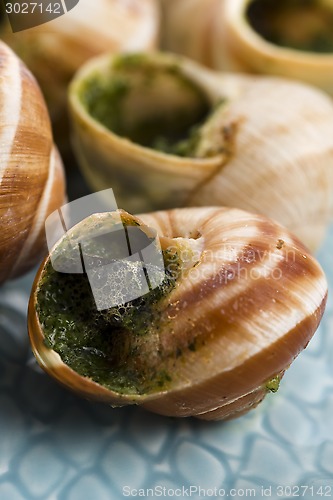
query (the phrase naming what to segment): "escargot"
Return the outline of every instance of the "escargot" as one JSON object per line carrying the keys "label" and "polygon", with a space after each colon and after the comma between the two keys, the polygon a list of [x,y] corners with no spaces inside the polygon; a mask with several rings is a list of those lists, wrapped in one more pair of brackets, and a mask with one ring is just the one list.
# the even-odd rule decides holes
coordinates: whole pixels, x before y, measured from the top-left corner
{"label": "escargot", "polygon": [[63,203],[65,195],[64,173],[60,157],[54,144],[48,112],[39,88],[33,76],[5,43],[0,42],[0,213],[1,236],[0,241],[0,284],[6,280],[20,275],[37,263],[45,253],[44,222],[47,216]]}
{"label": "escargot", "polygon": [[65,150],[69,148],[68,133],[64,126],[66,122],[67,86],[75,71],[88,59],[106,51],[117,52],[129,52],[135,50],[148,50],[155,47],[158,34],[158,12],[156,0],[94,0],[93,4],[88,0],[80,0],[77,6],[71,11],[49,23],[12,34],[8,25],[4,21],[1,37],[25,62],[37,79],[41,87],[47,102],[59,146]]}
{"label": "escargot", "polygon": [[[217,69],[274,75],[289,77],[309,83],[333,94],[333,85],[331,76],[333,69],[333,6],[332,2],[323,0],[189,0],[161,0],[164,11],[163,19],[164,45],[167,49],[189,56],[204,64]],[[191,24],[185,21],[190,18]]]}
{"label": "escargot", "polygon": [[[122,211],[93,214],[76,225],[57,243],[37,274],[32,291],[29,306],[29,333],[34,353],[42,368],[59,382],[85,398],[106,402],[114,406],[137,404],[156,413],[171,416],[195,416],[207,420],[231,418],[241,415],[257,405],[269,391],[276,391],[283,373],[307,344],[317,328],[324,310],[327,291],[325,276],[320,266],[298,239],[280,225],[262,216],[231,208],[207,207],[175,209],[134,216]],[[100,251],[97,241],[126,228],[143,234],[142,255],[150,243],[161,251],[163,259],[163,276],[155,258],[139,258],[139,245],[130,258],[119,260],[109,244],[104,243]],[[81,244],[85,264],[93,262],[98,279],[93,288],[88,269],[83,274],[71,274],[74,255],[67,255],[69,241],[71,250]],[[123,302],[124,294],[138,285],[139,271],[143,266],[153,285],[146,294],[143,286],[140,293],[130,301]],[[111,303],[109,308],[97,307],[95,297],[101,292]],[[116,271],[104,274],[106,262],[116,264]],[[58,263],[70,262],[67,268]]]}
{"label": "escargot", "polygon": [[156,53],[119,56],[104,55],[89,62],[78,72],[70,86],[69,96],[74,148],[84,175],[95,191],[112,186],[121,207],[133,213],[189,206],[225,205],[261,213],[278,221],[292,231],[313,250],[320,244],[332,212],[333,190],[333,105],[328,96],[316,89],[291,81],[270,77],[257,77],[213,72],[189,60],[169,54]]}

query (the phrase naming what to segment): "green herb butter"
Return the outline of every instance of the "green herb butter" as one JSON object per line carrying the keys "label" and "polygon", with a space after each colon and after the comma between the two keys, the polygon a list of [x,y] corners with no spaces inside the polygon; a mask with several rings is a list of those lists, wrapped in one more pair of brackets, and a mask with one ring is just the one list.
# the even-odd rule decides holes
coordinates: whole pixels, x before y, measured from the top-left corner
{"label": "green herb butter", "polygon": [[[46,345],[58,353],[64,362],[79,374],[88,377],[114,391],[126,394],[139,394],[153,392],[165,387],[171,380],[170,374],[166,371],[163,354],[159,345],[159,334],[160,308],[164,299],[175,286],[178,273],[174,273],[175,266],[180,265],[173,254],[171,258],[168,252],[164,252],[165,266],[165,276],[162,284],[145,295],[121,306],[101,311],[97,310],[86,274],[66,274],[55,271],[50,261],[46,266],[37,293],[37,313],[44,332]],[[173,266],[168,266],[170,258]],[[132,220],[126,223],[132,224]],[[168,271],[172,267],[173,272]]]}
{"label": "green herb butter", "polygon": [[106,72],[93,74],[83,82],[79,90],[79,98],[91,116],[100,123],[111,131],[141,145],[170,154],[189,157],[194,156],[200,128],[210,114],[212,106],[203,90],[182,73],[179,67],[173,63],[159,64],[143,55],[134,55],[118,56]]}
{"label": "green herb butter", "polygon": [[275,376],[275,377],[268,381],[265,385],[267,390],[273,393],[275,393],[278,391],[280,384],[281,381],[281,377],[279,376]]}

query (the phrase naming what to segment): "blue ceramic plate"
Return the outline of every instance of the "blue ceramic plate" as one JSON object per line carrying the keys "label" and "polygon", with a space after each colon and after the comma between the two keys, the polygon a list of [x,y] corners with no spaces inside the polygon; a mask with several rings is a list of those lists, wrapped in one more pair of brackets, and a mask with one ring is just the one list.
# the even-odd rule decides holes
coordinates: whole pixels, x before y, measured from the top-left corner
{"label": "blue ceramic plate", "polygon": [[[38,369],[31,354],[27,337],[26,312],[28,297],[33,278],[32,274],[0,288],[0,500],[52,499],[71,500],[109,500],[125,498],[228,498],[295,498],[316,499],[333,498],[333,304],[330,296],[324,319],[315,337],[286,374],[278,393],[270,395],[258,409],[235,421],[206,423],[195,419],[173,419],[152,415],[138,408],[113,409],[81,400],[59,386]],[[333,226],[319,258],[333,286],[332,250],[333,246]]]}

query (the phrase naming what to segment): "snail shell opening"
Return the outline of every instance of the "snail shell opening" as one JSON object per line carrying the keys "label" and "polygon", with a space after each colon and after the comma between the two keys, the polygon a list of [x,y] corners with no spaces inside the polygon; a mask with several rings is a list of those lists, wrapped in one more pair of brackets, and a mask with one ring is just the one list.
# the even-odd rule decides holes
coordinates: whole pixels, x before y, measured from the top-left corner
{"label": "snail shell opening", "polygon": [[[333,46],[332,29],[333,7],[331,0],[226,0],[222,1],[216,0],[161,0],[164,11],[163,19],[164,48],[188,56],[210,67],[222,70],[282,76],[306,82],[333,94],[333,88],[331,76],[333,69]],[[190,18],[192,23],[185,23]]]}
{"label": "snail shell opening", "polygon": [[[70,104],[73,128],[73,145],[83,173],[94,190],[102,190],[106,185],[114,189],[119,204],[131,212],[137,213],[151,209],[170,208],[186,204],[189,193],[196,187],[202,178],[214,172],[220,163],[220,157],[194,161],[190,156],[190,141],[185,141],[192,127],[201,123],[219,98],[206,91],[205,86],[192,77],[193,64],[189,61],[183,66],[174,56],[161,54],[136,54],[116,57],[104,56],[91,61],[79,71],[70,88]],[[180,139],[185,139],[182,147]]]}
{"label": "snail shell opening", "polygon": [[273,0],[249,0],[247,3],[246,14],[248,21],[254,30],[266,40],[271,43],[277,46],[300,51],[322,54],[329,54],[333,55],[333,34],[332,30],[333,20],[333,6],[332,2],[325,0],[314,0],[310,1],[298,0],[280,0],[278,3]]}

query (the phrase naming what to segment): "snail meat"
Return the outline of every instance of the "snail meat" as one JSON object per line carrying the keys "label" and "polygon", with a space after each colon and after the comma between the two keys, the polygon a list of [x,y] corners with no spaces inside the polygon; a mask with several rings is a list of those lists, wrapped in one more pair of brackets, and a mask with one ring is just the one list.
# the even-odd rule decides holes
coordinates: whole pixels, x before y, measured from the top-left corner
{"label": "snail meat", "polygon": [[[256,406],[268,392],[276,392],[282,375],[296,357],[306,346],[317,328],[324,310],[327,292],[325,276],[318,263],[292,234],[276,223],[260,215],[253,215],[237,209],[213,207],[180,209],[150,213],[135,217],[123,211],[93,214],[75,226],[57,243],[37,274],[29,303],[29,332],[33,350],[42,368],[62,384],[86,398],[106,402],[114,406],[137,404],[156,413],[172,416],[192,416],[212,420],[237,417]],[[157,232],[164,261],[163,277],[154,289],[130,301],[101,310],[97,310],[86,274],[72,274],[55,271],[53,262],[66,258],[68,236],[72,242],[87,241],[87,255],[96,256],[95,238],[103,236],[118,223],[120,214],[123,227],[135,228],[149,240]],[[100,285],[103,294],[122,297],[124,284],[124,267],[120,266],[118,278],[114,280],[115,290],[111,294],[107,280]],[[130,264],[136,273],[141,262],[134,259]],[[100,256],[105,257],[109,251],[106,246]]]}

